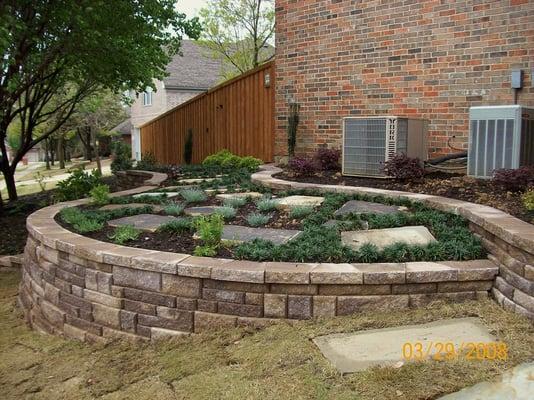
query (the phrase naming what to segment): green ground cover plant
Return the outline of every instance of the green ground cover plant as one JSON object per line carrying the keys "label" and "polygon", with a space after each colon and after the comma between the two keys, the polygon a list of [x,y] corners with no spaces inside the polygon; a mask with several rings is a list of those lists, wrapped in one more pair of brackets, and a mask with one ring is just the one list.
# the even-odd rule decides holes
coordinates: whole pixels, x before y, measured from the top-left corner
{"label": "green ground cover plant", "polygon": [[162,232],[174,234],[178,234],[190,231],[193,229],[193,225],[191,219],[187,219],[183,218],[166,223],[158,228],[157,232]]}
{"label": "green ground cover plant", "polygon": [[177,203],[170,203],[165,206],[163,210],[166,214],[176,216],[181,215],[184,209],[185,208],[183,204]]}
{"label": "green ground cover plant", "polygon": [[204,201],[208,198],[205,192],[201,190],[195,189],[187,189],[181,191],[180,194],[185,201],[185,202],[190,203],[199,203]]}
{"label": "green ground cover plant", "polygon": [[[282,195],[303,194],[324,196],[325,200],[322,206],[303,220],[303,235],[283,245],[275,245],[270,242],[258,239],[254,241],[238,245],[234,251],[237,258],[258,261],[323,262],[365,262],[398,262],[421,261],[464,260],[483,258],[486,254],[480,241],[470,232],[467,221],[460,216],[435,210],[418,203],[413,203],[406,199],[390,199],[361,195],[328,194],[306,191],[290,191]],[[367,222],[370,229],[382,229],[404,226],[425,225],[438,241],[425,246],[415,246],[398,243],[381,250],[372,245],[365,245],[356,251],[342,244],[338,226],[330,227],[322,226],[325,222],[334,218],[334,212],[346,202],[353,199],[370,201],[409,207],[410,212],[387,215],[368,214],[347,216],[339,222],[356,230],[361,228],[363,222]]]}
{"label": "green ground cover plant", "polygon": [[314,208],[309,206],[295,206],[290,208],[289,214],[290,218],[297,219],[301,219],[306,217],[311,214],[314,210]]}
{"label": "green ground cover plant", "polygon": [[235,208],[228,206],[224,206],[222,207],[218,207],[215,213],[221,215],[224,219],[225,220],[229,220],[233,219],[236,215],[237,211]]}
{"label": "green ground cover plant", "polygon": [[273,199],[267,198],[262,198],[256,202],[256,206],[259,211],[262,212],[267,212],[276,210],[277,206],[277,201]]}
{"label": "green ground cover plant", "polygon": [[223,204],[228,207],[237,208],[241,207],[247,203],[248,199],[243,197],[239,197],[235,196],[237,197],[232,197],[228,198],[223,201]]}
{"label": "green ground cover plant", "polygon": [[194,254],[198,256],[205,256],[212,257],[216,255],[217,251],[220,246],[223,228],[223,217],[217,213],[209,216],[203,216],[196,218],[193,222],[195,229],[203,244],[195,248]]}
{"label": "green ground cover plant", "polygon": [[271,218],[269,215],[261,214],[262,213],[257,213],[253,212],[255,213],[250,213],[247,217],[247,223],[252,227],[257,227],[262,226],[268,223]]}

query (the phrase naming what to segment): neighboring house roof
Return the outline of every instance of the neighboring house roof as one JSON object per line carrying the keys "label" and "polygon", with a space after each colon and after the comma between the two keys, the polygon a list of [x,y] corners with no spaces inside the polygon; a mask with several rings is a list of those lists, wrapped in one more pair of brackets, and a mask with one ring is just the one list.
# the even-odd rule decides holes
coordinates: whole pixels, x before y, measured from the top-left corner
{"label": "neighboring house roof", "polygon": [[195,42],[190,40],[183,40],[181,43],[180,54],[176,54],[167,67],[167,71],[170,75],[163,79],[166,89],[182,89],[207,90],[216,85],[222,80],[222,62],[211,57],[208,50]]}
{"label": "neighboring house roof", "polygon": [[133,126],[131,120],[131,118],[127,118],[122,122],[112,129],[110,130],[113,132],[117,132],[121,134],[122,135],[131,135],[131,131]]}

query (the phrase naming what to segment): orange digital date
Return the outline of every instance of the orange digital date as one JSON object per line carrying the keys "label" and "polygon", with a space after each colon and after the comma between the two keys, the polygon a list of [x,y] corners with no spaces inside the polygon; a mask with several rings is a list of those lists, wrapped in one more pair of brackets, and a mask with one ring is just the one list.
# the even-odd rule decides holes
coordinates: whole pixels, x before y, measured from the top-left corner
{"label": "orange digital date", "polygon": [[508,354],[508,349],[506,344],[502,342],[469,342],[458,345],[452,342],[408,342],[403,345],[402,350],[402,356],[404,360],[411,361],[421,361],[430,358],[437,361],[445,361],[456,360],[461,358],[470,361],[497,360],[507,360]]}

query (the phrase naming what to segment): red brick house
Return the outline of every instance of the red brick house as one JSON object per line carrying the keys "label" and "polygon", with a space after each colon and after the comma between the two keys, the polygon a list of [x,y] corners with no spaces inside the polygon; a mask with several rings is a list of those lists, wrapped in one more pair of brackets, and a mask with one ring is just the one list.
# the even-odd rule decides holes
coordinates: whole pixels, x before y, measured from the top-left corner
{"label": "red brick house", "polygon": [[276,112],[277,118],[275,154],[279,157],[287,154],[286,124],[289,103],[294,102],[300,104],[300,121],[296,153],[310,153],[320,146],[341,147],[342,117],[365,115],[407,115],[429,119],[429,155],[452,152],[446,141],[454,135],[454,145],[465,147],[468,133],[468,107],[479,105],[505,105],[514,103],[514,93],[510,85],[511,69],[521,69],[524,74],[524,86],[517,93],[518,104],[534,107],[534,84],[532,78],[534,67],[534,0],[451,1],[441,0],[276,0]]}

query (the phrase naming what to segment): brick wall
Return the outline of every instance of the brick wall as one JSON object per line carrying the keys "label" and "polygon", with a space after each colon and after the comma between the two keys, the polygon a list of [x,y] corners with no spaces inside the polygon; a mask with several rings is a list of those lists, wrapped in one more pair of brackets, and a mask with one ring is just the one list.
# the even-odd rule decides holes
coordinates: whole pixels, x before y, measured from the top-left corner
{"label": "brick wall", "polygon": [[277,93],[276,98],[277,125],[275,155],[280,156],[287,154],[286,129],[288,103],[296,100],[301,106],[297,153],[309,153],[319,146],[341,147],[341,117],[355,115],[410,115],[429,119],[429,155],[451,152],[446,143],[449,137],[456,136],[454,144],[465,147],[468,130],[468,110],[469,106],[513,104],[513,92],[510,88],[510,72],[512,68],[522,68],[525,74],[525,87],[518,95],[519,104],[534,106],[531,70],[534,66],[534,0],[495,0],[491,1],[381,0],[366,1],[348,0],[276,0]]}

